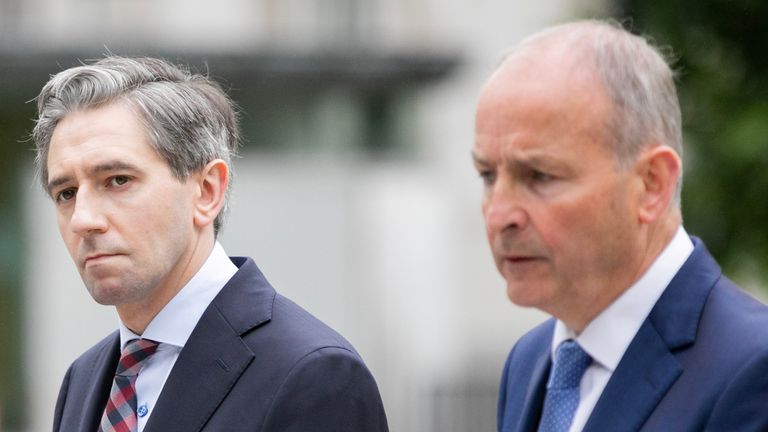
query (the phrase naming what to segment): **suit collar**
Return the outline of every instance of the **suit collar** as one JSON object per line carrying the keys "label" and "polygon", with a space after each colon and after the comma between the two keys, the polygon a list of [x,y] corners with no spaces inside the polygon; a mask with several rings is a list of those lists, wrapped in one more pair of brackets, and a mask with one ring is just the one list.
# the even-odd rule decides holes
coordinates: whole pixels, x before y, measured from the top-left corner
{"label": "suit collar", "polygon": [[649,316],[649,320],[670,349],[674,350],[695,342],[699,321],[705,303],[714,284],[722,275],[721,269],[699,238],[691,237],[694,244],[694,250],[689,258],[668,286]]}
{"label": "suit collar", "polygon": [[202,428],[254,358],[254,354],[241,338],[243,334],[270,320],[276,293],[250,258],[232,258],[239,269],[222,290],[203,314],[182,351],[164,386],[152,415],[146,425],[145,432],[153,432],[173,430],[198,431]]}
{"label": "suit collar", "polygon": [[695,342],[698,326],[705,302],[714,284],[721,275],[720,269],[699,239],[692,238],[695,248],[691,255],[669,285],[634,338],[605,388],[584,428],[584,432],[609,430],[638,431],[665,394],[684,370],[675,356],[675,352]]}
{"label": "suit collar", "polygon": [[[541,417],[546,391],[546,385],[551,367],[552,363],[551,355],[548,350],[542,350],[537,357],[533,359],[534,364],[532,372],[532,376],[525,391],[526,391],[522,413],[516,431],[536,431]],[[547,333],[552,335],[552,330]],[[554,320],[550,321],[553,325]]]}
{"label": "suit collar", "polygon": [[214,306],[237,334],[241,335],[253,328],[270,320],[272,316],[273,305],[276,293],[265,277],[251,258],[233,257],[232,261],[240,270],[233,276],[213,302]]}
{"label": "suit collar", "polygon": [[682,372],[682,367],[650,323],[646,321],[641,327],[610,379],[585,425],[583,431],[587,432],[614,431],[638,431],[664,395]]}

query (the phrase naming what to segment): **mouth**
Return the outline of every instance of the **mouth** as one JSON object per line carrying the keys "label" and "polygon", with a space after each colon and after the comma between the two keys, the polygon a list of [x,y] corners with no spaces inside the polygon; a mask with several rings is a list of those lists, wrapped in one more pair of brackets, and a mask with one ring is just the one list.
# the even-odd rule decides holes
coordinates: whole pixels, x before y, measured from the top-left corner
{"label": "mouth", "polygon": [[506,256],[502,258],[505,259],[503,260],[513,263],[524,263],[529,262],[540,259],[540,258],[533,256]]}
{"label": "mouth", "polygon": [[100,253],[96,254],[93,254],[86,257],[84,261],[85,266],[96,264],[103,261],[107,260],[110,258],[118,256],[123,254],[115,253]]}
{"label": "mouth", "polygon": [[529,265],[541,262],[543,259],[541,256],[513,255],[511,256],[502,256],[501,261],[503,265],[510,266],[510,268],[523,268]]}

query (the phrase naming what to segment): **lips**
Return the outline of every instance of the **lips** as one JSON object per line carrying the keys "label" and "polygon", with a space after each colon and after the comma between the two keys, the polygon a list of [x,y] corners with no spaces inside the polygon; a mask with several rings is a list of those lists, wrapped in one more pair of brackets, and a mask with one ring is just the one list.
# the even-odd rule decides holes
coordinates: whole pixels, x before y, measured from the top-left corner
{"label": "lips", "polygon": [[92,254],[87,256],[84,261],[84,265],[94,264],[116,256],[122,255],[117,253],[98,253]]}
{"label": "lips", "polygon": [[513,263],[526,263],[541,259],[539,257],[531,256],[506,256],[502,258],[505,259],[503,260]]}
{"label": "lips", "polygon": [[535,265],[544,261],[545,257],[542,255],[526,253],[517,253],[506,251],[508,252],[497,254],[498,265],[507,266],[511,269],[519,268],[520,269],[526,268],[531,265]]}
{"label": "lips", "polygon": [[503,262],[514,266],[523,265],[533,263],[542,259],[534,256],[506,256],[502,258]]}

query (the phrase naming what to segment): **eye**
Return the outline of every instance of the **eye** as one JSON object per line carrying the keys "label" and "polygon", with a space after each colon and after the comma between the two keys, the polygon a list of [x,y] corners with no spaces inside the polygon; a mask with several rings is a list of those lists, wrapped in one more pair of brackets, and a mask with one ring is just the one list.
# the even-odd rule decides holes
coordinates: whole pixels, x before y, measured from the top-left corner
{"label": "eye", "polygon": [[495,180],[496,176],[495,172],[491,170],[480,170],[478,173],[484,184],[484,185],[488,186],[493,184]]}
{"label": "eye", "polygon": [[75,198],[76,194],[76,189],[72,188],[68,188],[61,191],[55,195],[55,201],[58,203],[63,203],[71,200]]}
{"label": "eye", "polygon": [[555,177],[549,174],[536,170],[532,170],[530,174],[530,178],[533,182],[540,183],[545,183],[551,181],[555,179]]}
{"label": "eye", "polygon": [[132,179],[128,176],[120,175],[108,178],[108,185],[110,186],[117,187],[122,186],[128,183]]}

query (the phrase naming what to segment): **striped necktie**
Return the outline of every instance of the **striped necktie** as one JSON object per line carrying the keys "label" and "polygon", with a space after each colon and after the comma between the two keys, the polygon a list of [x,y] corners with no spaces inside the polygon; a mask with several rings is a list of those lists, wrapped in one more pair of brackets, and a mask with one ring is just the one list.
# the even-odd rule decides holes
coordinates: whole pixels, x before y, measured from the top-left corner
{"label": "striped necktie", "polygon": [[158,343],[147,339],[133,339],[127,343],[121,354],[107,404],[99,427],[98,432],[137,432],[137,402],[135,384],[136,379],[145,361],[156,352]]}

